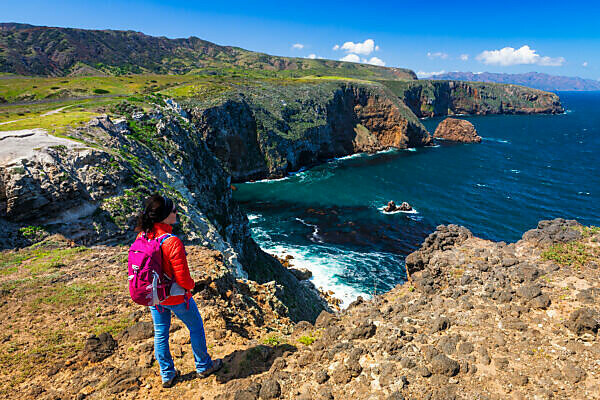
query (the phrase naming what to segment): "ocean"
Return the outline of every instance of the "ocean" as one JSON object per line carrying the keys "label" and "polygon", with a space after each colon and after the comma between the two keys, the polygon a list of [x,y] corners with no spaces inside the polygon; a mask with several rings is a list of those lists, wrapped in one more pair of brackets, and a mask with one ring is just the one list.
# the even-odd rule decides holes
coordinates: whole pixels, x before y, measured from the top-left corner
{"label": "ocean", "polygon": [[[345,305],[360,295],[367,297],[390,289],[405,280],[404,257],[418,247],[426,236],[440,224],[459,224],[467,227],[477,236],[498,241],[515,242],[527,230],[535,227],[539,220],[559,217],[577,220],[586,225],[600,225],[600,92],[558,92],[566,112],[560,115],[514,115],[462,117],[473,123],[483,140],[481,144],[461,144],[438,141],[434,147],[387,151],[371,155],[359,154],[338,159],[278,180],[269,180],[237,185],[234,196],[248,214],[253,237],[264,250],[272,254],[293,256],[292,264],[310,269],[316,286],[335,292]],[[389,200],[409,202],[416,210],[412,213],[384,214],[382,208]],[[442,118],[430,118],[422,121],[431,134]]]}

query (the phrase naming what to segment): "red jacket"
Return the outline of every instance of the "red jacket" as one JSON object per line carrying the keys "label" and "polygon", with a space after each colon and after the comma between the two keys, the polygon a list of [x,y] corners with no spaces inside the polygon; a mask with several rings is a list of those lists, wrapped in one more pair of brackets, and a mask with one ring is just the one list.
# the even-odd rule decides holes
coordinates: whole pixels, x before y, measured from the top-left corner
{"label": "red jacket", "polygon": [[[182,241],[178,238],[174,236],[165,240],[161,246],[163,263],[163,271],[178,284],[187,291],[189,292],[195,287],[195,281],[191,278],[188,266],[186,254]],[[152,231],[148,232],[148,238],[153,239],[168,233],[172,233],[172,226],[167,224],[159,223],[155,223]],[[171,296],[164,300],[161,304],[166,305],[177,305],[186,301],[183,294],[178,296]]]}

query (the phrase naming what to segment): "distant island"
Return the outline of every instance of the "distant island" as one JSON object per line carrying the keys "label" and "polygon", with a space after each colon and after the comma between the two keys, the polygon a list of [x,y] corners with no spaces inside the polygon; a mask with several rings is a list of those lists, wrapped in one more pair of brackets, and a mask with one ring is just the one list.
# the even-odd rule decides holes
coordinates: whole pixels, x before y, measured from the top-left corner
{"label": "distant island", "polygon": [[434,75],[430,79],[443,80],[453,80],[477,82],[488,82],[520,85],[542,90],[551,91],[595,91],[600,90],[600,81],[576,77],[556,76],[543,73],[531,72],[520,74],[496,73],[484,72],[480,73],[466,72],[451,72],[442,74]]}

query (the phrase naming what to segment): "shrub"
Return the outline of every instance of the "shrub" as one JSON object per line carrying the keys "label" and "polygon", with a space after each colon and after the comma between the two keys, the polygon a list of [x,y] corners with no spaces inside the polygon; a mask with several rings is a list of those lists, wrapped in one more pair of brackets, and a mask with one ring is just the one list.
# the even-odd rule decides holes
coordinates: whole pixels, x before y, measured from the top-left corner
{"label": "shrub", "polygon": [[93,90],[93,93],[98,94],[106,94],[110,93],[110,91],[103,89],[101,89],[97,88]]}
{"label": "shrub", "polygon": [[267,345],[273,346],[277,346],[281,344],[284,341],[279,336],[275,335],[272,335],[264,339],[263,343]]}
{"label": "shrub", "polygon": [[307,346],[311,345],[316,339],[314,338],[316,337],[304,335],[306,336],[302,336],[296,340],[298,341],[298,342]]}

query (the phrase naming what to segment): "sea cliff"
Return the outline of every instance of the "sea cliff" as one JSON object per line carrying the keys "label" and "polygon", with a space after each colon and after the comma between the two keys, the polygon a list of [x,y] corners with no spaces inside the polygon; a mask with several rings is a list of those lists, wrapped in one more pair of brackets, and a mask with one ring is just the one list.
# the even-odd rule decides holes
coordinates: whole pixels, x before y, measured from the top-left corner
{"label": "sea cliff", "polygon": [[[278,176],[337,157],[360,152],[373,152],[392,147],[401,148],[424,146],[431,143],[431,137],[395,87],[380,83],[339,80],[313,80],[282,83],[257,80],[208,98],[184,97],[177,103],[158,94],[146,96],[146,111],[127,102],[121,102],[111,109],[111,114],[96,117],[82,127],[70,128],[60,137],[48,135],[42,130],[3,131],[0,170],[0,229],[6,238],[1,245],[5,248],[21,247],[56,232],[83,245],[127,243],[131,238],[134,221],[142,200],[152,192],[159,191],[175,199],[183,211],[177,233],[189,243],[204,245],[223,254],[225,263],[237,277],[251,279],[261,283],[275,281],[281,286],[280,297],[289,309],[290,318],[314,320],[325,304],[309,281],[300,282],[275,259],[261,251],[250,235],[246,217],[232,199],[231,182]],[[531,96],[519,103],[523,110],[553,111],[545,107],[548,95]],[[479,97],[456,97],[451,101],[478,102]]]}

